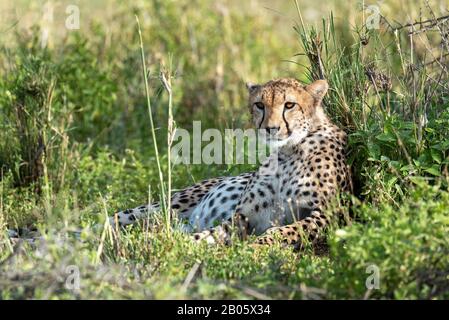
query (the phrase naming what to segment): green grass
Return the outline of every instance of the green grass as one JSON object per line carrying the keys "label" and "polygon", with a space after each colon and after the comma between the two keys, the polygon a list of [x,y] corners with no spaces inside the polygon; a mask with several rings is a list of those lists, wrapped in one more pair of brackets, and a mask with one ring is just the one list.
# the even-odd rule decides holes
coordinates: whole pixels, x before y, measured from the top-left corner
{"label": "green grass", "polygon": [[[384,22],[379,31],[361,28],[363,17],[357,6],[336,0],[332,16],[327,8],[317,9],[324,20],[309,18],[309,6],[299,2],[300,20],[294,1],[276,9],[291,15],[264,10],[260,3],[242,6],[231,1],[215,5],[208,1],[197,0],[193,6],[190,1],[153,1],[131,7],[119,1],[97,16],[96,6],[79,2],[84,19],[80,30],[68,32],[56,27],[48,44],[41,47],[42,21],[31,18],[32,28],[13,18],[0,29],[0,169],[0,299],[187,298],[272,298],[295,299],[314,298],[449,299],[449,203],[448,181],[449,128],[448,49],[438,29],[414,35],[412,51],[407,27],[392,33]],[[166,200],[164,195],[207,177],[238,174],[254,167],[247,165],[177,165],[170,168],[167,141],[172,113],[175,126],[190,129],[193,120],[202,120],[202,128],[243,128],[248,126],[245,81],[266,81],[274,77],[295,76],[306,83],[324,74],[332,87],[324,102],[328,115],[349,134],[349,158],[354,180],[354,194],[345,210],[352,217],[348,224],[334,224],[320,253],[308,247],[303,253],[280,247],[254,249],[239,241],[229,247],[194,246],[185,235],[173,230],[165,210],[152,221],[129,228],[118,235],[91,232],[89,228],[117,210],[140,205],[149,199]],[[23,242],[13,248],[7,237],[7,228],[38,227],[46,240],[36,249]],[[420,6],[427,18],[446,14],[436,5],[430,9],[418,1],[408,2],[410,18],[417,20]],[[380,289],[367,289],[368,266],[377,265],[380,276]],[[398,3],[382,3],[381,11],[389,21],[409,22],[394,15]],[[74,268],[80,272],[80,290],[71,290],[70,279]],[[70,232],[81,226],[88,227],[79,240]],[[142,51],[135,14],[141,23]],[[343,17],[355,17],[349,25]],[[23,18],[29,14],[22,7]]]}

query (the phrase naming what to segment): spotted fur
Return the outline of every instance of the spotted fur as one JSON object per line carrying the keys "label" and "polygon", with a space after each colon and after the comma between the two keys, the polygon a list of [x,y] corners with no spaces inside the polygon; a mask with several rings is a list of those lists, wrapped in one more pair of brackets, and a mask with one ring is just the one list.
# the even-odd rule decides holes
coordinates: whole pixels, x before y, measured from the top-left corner
{"label": "spotted fur", "polygon": [[[224,181],[231,179],[223,176],[217,178],[207,179],[173,194],[171,201],[171,209],[177,212],[181,220],[189,219],[197,206],[206,195],[218,185]],[[154,213],[160,210],[160,204],[156,202],[155,203],[143,205],[132,209],[128,209],[118,212],[109,218],[110,223],[114,228],[117,221],[119,226],[124,226],[132,224],[138,220]]]}

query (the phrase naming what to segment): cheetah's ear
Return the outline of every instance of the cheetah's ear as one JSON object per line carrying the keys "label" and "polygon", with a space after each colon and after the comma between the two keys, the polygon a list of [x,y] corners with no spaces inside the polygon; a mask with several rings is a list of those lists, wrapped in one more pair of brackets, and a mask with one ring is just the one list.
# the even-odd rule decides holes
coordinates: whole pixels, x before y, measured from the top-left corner
{"label": "cheetah's ear", "polygon": [[251,82],[246,82],[246,86],[247,88],[250,92],[255,90],[255,89],[259,87],[259,85]]}
{"label": "cheetah's ear", "polygon": [[306,87],[305,89],[313,96],[317,99],[321,100],[325,95],[326,94],[329,87],[327,81],[325,80],[316,80],[316,81],[307,86]]}

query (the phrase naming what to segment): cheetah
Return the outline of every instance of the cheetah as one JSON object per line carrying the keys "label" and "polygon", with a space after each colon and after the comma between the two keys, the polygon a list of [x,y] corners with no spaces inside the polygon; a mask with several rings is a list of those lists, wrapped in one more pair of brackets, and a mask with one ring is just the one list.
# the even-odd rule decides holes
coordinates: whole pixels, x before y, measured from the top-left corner
{"label": "cheetah", "polygon": [[[339,191],[349,191],[350,179],[345,156],[347,138],[346,133],[334,124],[326,115],[322,106],[322,101],[329,88],[326,80],[318,80],[308,85],[291,78],[282,78],[269,81],[264,84],[247,84],[249,96],[249,109],[254,126],[258,129],[266,131],[267,140],[277,145],[276,152],[271,153],[256,171],[230,177],[221,177],[205,180],[174,194],[171,200],[171,209],[178,212],[179,218],[185,222],[185,231],[191,234],[192,240],[198,242],[204,241],[211,244],[231,242],[231,232],[235,229],[240,239],[246,239],[248,235],[256,235],[255,245],[270,245],[277,241],[297,247],[301,246],[303,236],[313,240],[329,225],[331,217],[324,212]],[[131,224],[150,213],[160,210],[159,204],[155,203],[119,212],[109,219],[112,226],[117,222],[121,226]]]}

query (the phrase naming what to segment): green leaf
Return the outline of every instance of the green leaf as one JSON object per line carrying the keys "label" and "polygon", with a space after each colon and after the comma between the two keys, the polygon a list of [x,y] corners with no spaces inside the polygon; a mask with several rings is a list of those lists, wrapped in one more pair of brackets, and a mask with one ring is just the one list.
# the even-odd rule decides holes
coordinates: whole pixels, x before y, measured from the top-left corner
{"label": "green leaf", "polygon": [[435,176],[441,176],[441,174],[440,169],[438,165],[435,165],[429,168],[424,169],[424,171]]}
{"label": "green leaf", "polygon": [[445,140],[432,146],[433,149],[436,149],[441,151],[445,151],[449,149],[449,140]]}
{"label": "green leaf", "polygon": [[387,183],[390,188],[396,183],[398,179],[396,179],[398,178],[394,176],[390,178]]}
{"label": "green leaf", "polygon": [[368,147],[369,156],[374,159],[378,160],[380,156],[381,152],[380,150],[380,146],[376,144],[369,144]]}
{"label": "green leaf", "polygon": [[437,150],[432,148],[433,149],[430,149],[431,156],[434,161],[439,164],[441,163],[442,159],[441,152]]}
{"label": "green leaf", "polygon": [[425,177],[419,176],[411,176],[409,177],[410,181],[419,186],[423,187],[427,186],[427,181]]}
{"label": "green leaf", "polygon": [[401,163],[399,161],[395,161],[393,160],[391,161],[390,161],[389,165],[394,168],[398,170],[401,168]]}
{"label": "green leaf", "polygon": [[385,133],[383,133],[376,136],[376,137],[379,141],[386,142],[396,142],[396,137],[391,134]]}
{"label": "green leaf", "polygon": [[415,159],[413,159],[413,163],[414,163],[416,167],[421,167],[421,162],[419,160]]}
{"label": "green leaf", "polygon": [[402,169],[399,170],[404,171],[410,171],[416,168],[412,165],[410,164],[408,165],[406,165],[400,168]]}

